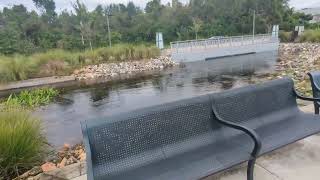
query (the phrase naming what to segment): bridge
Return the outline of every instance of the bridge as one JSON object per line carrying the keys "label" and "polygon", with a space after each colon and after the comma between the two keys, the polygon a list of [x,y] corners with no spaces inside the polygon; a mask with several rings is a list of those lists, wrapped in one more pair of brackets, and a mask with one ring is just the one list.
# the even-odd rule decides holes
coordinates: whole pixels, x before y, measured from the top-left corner
{"label": "bridge", "polygon": [[277,51],[279,46],[279,41],[278,37],[272,34],[261,34],[259,35],[233,36],[234,37],[220,37],[207,39],[195,40],[181,41],[171,42],[171,49],[172,59],[177,62],[185,62],[200,61],[218,58],[232,56],[251,54],[262,52],[271,51]]}

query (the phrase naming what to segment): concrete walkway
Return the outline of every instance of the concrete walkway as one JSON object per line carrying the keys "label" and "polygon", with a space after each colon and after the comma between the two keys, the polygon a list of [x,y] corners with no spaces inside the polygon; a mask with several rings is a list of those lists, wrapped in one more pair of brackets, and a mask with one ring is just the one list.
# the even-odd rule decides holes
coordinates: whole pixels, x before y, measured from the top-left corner
{"label": "concrete walkway", "polygon": [[76,81],[75,77],[73,76],[55,76],[53,77],[48,77],[32,79],[25,80],[21,81],[13,82],[6,84],[0,84],[0,96],[3,96],[12,93],[16,93],[21,91],[27,89],[38,87],[50,86],[51,87],[62,87],[66,85],[70,85],[70,83],[75,83]]}
{"label": "concrete walkway", "polygon": [[[258,159],[255,169],[255,179],[258,180],[315,180],[319,179],[320,173],[320,135],[316,135],[300,141],[268,154]],[[214,175],[204,179],[205,180],[246,180],[246,164],[243,164],[226,171],[219,174]],[[301,108],[303,111],[313,113],[313,105],[309,105]],[[84,175],[73,179],[74,180],[85,180],[88,178]]]}

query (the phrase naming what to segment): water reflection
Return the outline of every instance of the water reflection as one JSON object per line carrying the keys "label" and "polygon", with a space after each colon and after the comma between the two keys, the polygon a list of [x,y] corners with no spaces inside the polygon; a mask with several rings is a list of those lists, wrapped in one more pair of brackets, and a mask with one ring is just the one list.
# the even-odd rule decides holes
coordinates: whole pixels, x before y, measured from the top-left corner
{"label": "water reflection", "polygon": [[194,62],[160,72],[156,72],[145,76],[116,83],[103,83],[91,86],[84,86],[81,84],[66,89],[61,99],[55,103],[50,104],[37,112],[44,119],[48,138],[50,142],[55,146],[59,146],[66,142],[69,143],[77,143],[81,141],[82,137],[80,129],[80,121],[104,117],[113,114],[130,111],[136,109],[177,100],[214,92],[241,86],[249,83],[252,77],[254,77],[258,74],[262,74],[270,71],[276,62],[277,56],[277,52],[269,52],[244,56],[232,57],[200,62]]}

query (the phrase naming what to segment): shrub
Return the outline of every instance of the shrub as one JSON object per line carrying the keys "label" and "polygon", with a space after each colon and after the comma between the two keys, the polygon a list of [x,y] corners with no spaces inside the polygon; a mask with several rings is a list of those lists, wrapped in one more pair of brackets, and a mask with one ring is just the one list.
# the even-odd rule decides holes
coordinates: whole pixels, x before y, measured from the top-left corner
{"label": "shrub", "polygon": [[280,31],[279,36],[279,37],[282,43],[283,42],[290,42],[292,37],[292,32],[290,32]]}
{"label": "shrub", "polygon": [[4,103],[4,106],[9,107],[13,107],[18,106],[30,108],[38,107],[39,106],[48,104],[52,101],[54,97],[55,97],[60,93],[56,90],[51,88],[41,88],[43,89],[39,89],[28,91],[22,91],[19,95],[13,94],[12,93]]}
{"label": "shrub", "polygon": [[20,175],[33,167],[42,163],[47,154],[48,144],[42,130],[41,125],[41,121],[31,116],[29,112],[19,109],[9,109],[0,111],[0,178],[7,179],[14,179],[12,178]]}
{"label": "shrub", "polygon": [[299,41],[300,42],[309,42],[316,43],[320,42],[320,29],[315,29],[317,30],[307,30],[303,33],[304,34],[300,36]]}

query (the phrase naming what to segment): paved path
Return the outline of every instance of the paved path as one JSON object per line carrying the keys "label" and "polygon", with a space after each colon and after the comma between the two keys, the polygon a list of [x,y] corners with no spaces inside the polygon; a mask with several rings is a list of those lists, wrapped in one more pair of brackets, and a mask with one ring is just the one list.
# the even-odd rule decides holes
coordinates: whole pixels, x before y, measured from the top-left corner
{"label": "paved path", "polygon": [[[273,152],[258,159],[255,169],[255,179],[258,180],[315,180],[319,179],[320,173],[320,135],[316,135],[300,141]],[[221,173],[204,179],[205,180],[246,180],[246,164],[244,164],[234,168]],[[313,113],[313,105],[309,105],[301,108],[303,111]],[[73,179],[74,180],[85,180],[88,178],[84,175]]]}
{"label": "paved path", "polygon": [[9,94],[12,92],[18,92],[22,90],[31,88],[36,87],[40,87],[47,86],[58,87],[66,85],[64,84],[69,84],[73,82],[76,82],[74,76],[65,76],[57,77],[59,76],[55,76],[53,77],[49,77],[32,79],[14,82],[13,82],[6,84],[0,84],[0,96],[4,95]]}

